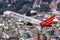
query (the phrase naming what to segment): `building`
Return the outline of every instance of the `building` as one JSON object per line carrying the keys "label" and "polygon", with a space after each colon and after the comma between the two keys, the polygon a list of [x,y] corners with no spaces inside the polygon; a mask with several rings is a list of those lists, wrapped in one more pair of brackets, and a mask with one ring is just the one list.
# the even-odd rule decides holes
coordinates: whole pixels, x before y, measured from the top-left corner
{"label": "building", "polygon": [[4,3],[5,0],[0,0],[0,3]]}
{"label": "building", "polygon": [[6,0],[4,1],[10,4],[16,3],[18,0]]}

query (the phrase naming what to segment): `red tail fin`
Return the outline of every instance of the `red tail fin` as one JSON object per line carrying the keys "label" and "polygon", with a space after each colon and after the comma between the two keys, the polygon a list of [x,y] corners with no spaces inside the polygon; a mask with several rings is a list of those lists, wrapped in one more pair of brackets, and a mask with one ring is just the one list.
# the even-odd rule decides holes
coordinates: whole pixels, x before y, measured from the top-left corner
{"label": "red tail fin", "polygon": [[52,27],[53,18],[54,20],[55,16],[51,16],[51,17],[44,21],[39,24],[42,26],[51,25]]}

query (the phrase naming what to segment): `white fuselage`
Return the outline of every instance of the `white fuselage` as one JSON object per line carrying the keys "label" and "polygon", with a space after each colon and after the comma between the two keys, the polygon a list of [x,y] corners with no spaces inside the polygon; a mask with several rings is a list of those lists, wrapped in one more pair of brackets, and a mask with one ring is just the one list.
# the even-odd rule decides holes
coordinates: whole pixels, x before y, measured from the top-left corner
{"label": "white fuselage", "polygon": [[23,21],[33,23],[31,24],[36,24],[40,25],[40,23],[41,21],[37,19],[30,17],[23,15],[21,15],[21,14],[9,11],[4,12],[4,15],[6,15],[17,18]]}

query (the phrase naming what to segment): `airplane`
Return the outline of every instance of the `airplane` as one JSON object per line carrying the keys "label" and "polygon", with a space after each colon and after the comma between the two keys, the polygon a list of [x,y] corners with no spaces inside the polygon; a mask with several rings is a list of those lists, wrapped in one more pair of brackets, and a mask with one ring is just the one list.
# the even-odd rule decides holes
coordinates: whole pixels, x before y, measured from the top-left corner
{"label": "airplane", "polygon": [[23,15],[20,14],[15,12],[9,11],[5,11],[4,14],[5,15],[17,18],[23,21],[32,23],[33,24],[39,25],[43,27],[46,26],[52,26],[53,21],[55,17],[54,15],[49,18],[48,19],[43,21],[30,17]]}

